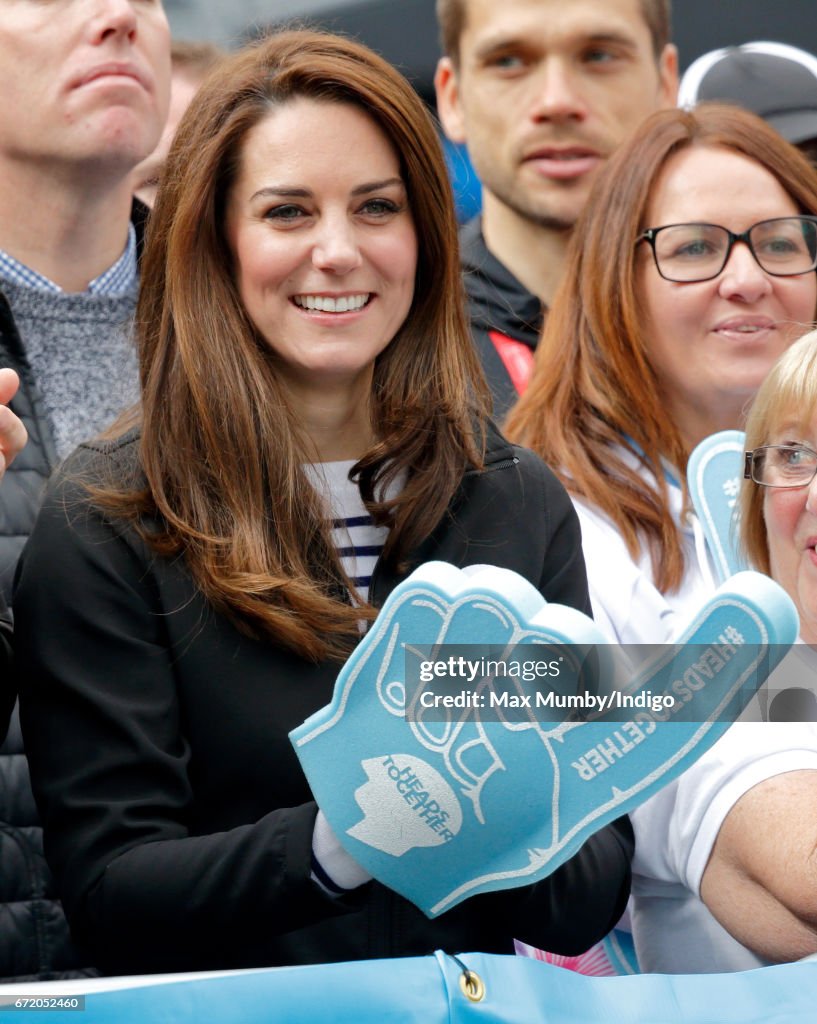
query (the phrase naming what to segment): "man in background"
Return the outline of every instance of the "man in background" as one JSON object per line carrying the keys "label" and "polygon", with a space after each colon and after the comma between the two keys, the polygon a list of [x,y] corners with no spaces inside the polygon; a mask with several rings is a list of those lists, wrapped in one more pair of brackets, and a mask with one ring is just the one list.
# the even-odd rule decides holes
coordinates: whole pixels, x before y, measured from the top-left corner
{"label": "man in background", "polygon": [[669,42],[670,0],[460,0],[436,0],[444,53],[436,73],[438,111],[446,133],[453,142],[465,143],[483,187],[483,213],[462,230],[463,268],[475,341],[492,390],[496,415],[504,414],[527,382],[544,314],[558,286],[571,233],[598,172],[615,148],[650,112],[675,104],[677,89],[677,52]]}
{"label": "man in background", "polygon": [[[16,559],[32,526],[47,478],[56,464],[80,442],[102,429],[139,395],[136,358],[129,327],[135,307],[138,284],[137,259],[145,207],[132,204],[132,171],[157,144],[166,118],[170,78],[169,29],[160,0],[63,0],[58,6],[37,0],[13,0],[4,4],[0,28],[0,272],[0,366],[14,368],[21,383],[9,406],[28,430],[28,444],[8,468],[0,485],[0,593],[8,600]],[[41,840],[17,720],[13,721],[0,766],[0,863],[0,904],[14,904],[0,913],[0,980],[51,978],[87,972],[88,962],[69,943],[67,927],[42,855]]]}

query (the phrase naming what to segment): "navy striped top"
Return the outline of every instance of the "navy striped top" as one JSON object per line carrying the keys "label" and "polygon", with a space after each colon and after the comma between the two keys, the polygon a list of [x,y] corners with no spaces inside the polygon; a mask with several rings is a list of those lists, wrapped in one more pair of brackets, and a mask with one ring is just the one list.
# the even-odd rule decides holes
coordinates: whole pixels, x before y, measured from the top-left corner
{"label": "navy striped top", "polygon": [[373,570],[384,545],[388,532],[388,527],[375,525],[364,505],[357,485],[350,481],[348,475],[356,459],[307,465],[306,469],[311,483],[326,499],[328,515],[332,522],[332,537],[345,572],[354,583],[357,595],[363,603],[368,601]]}

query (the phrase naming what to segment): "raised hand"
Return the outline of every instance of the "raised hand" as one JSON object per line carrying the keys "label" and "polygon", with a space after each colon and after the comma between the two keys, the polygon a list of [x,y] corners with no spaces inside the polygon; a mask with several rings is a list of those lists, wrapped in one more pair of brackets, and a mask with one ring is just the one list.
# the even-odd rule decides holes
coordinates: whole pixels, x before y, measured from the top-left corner
{"label": "raised hand", "polygon": [[19,378],[14,370],[4,367],[0,372],[0,478],[4,474],[5,470],[24,446],[27,440],[27,432],[21,420],[8,408],[8,404],[16,393],[19,386]]}

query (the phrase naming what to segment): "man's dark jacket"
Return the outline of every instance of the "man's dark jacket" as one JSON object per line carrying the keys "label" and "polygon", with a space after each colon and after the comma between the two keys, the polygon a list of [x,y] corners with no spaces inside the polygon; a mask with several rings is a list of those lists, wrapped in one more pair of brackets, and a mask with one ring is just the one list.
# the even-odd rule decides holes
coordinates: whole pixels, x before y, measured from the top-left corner
{"label": "man's dark jacket", "polygon": [[505,351],[508,362],[523,367],[529,362],[540,335],[544,316],[543,306],[486,247],[481,227],[481,217],[476,217],[463,227],[460,234],[461,262],[473,337],[493,397],[495,418],[500,422],[518,397],[520,378],[525,374],[523,369],[517,374],[510,373],[500,351]]}
{"label": "man's dark jacket", "polygon": [[[88,955],[72,943],[64,915],[42,852],[42,833],[31,790],[17,713],[12,715],[5,742],[0,747],[0,983],[16,980],[45,980],[94,974]],[[14,571],[20,553],[34,524],[47,481],[57,461],[56,447],[44,405],[9,306],[0,286],[0,366],[11,366],[20,376],[20,387],[10,406],[28,430],[28,443],[0,480],[0,741],[5,734],[14,699],[9,668],[11,627],[1,608],[10,600]],[[137,255],[141,255],[147,208],[135,201],[132,212],[137,241]]]}

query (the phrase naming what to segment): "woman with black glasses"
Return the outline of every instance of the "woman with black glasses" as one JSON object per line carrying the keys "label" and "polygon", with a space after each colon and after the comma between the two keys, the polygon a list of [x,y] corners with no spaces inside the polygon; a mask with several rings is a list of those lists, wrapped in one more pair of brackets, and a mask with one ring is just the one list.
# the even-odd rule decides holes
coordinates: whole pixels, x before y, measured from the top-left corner
{"label": "woman with black glasses", "polygon": [[710,594],[713,584],[694,521],[686,513],[685,471],[688,454],[705,437],[719,430],[743,427],[747,406],[776,358],[814,322],[817,295],[817,177],[807,161],[760,120],[733,107],[710,105],[692,111],[660,111],[612,159],[578,225],[563,287],[550,312],[529,388],[509,417],[509,433],[559,467],[580,511],[595,617],[621,643],[661,642]]}
{"label": "woman with black glasses", "polygon": [[[578,508],[595,618],[615,642],[661,643],[672,639],[716,587],[703,533],[690,509],[685,480],[688,455],[701,440],[718,430],[743,428],[747,408],[773,363],[814,321],[817,304],[817,176],[805,158],[761,120],[734,107],[704,104],[693,111],[670,110],[656,114],[618,150],[599,179],[576,230],[564,284],[550,312],[529,388],[510,415],[508,433],[557,467]],[[795,910],[787,909],[789,927],[775,927],[756,911],[748,929],[732,929],[706,897],[713,863],[729,865],[730,849],[718,840],[721,827],[740,816],[742,796],[759,783],[798,769],[817,770],[817,732],[804,725],[787,725],[784,733],[760,725],[751,739],[734,727],[701,762],[632,816],[636,827],[634,931],[641,967],[646,970],[706,972],[748,968],[813,952]],[[763,886],[759,904],[781,909],[786,894]],[[719,873],[719,886],[738,883],[728,869]]]}

